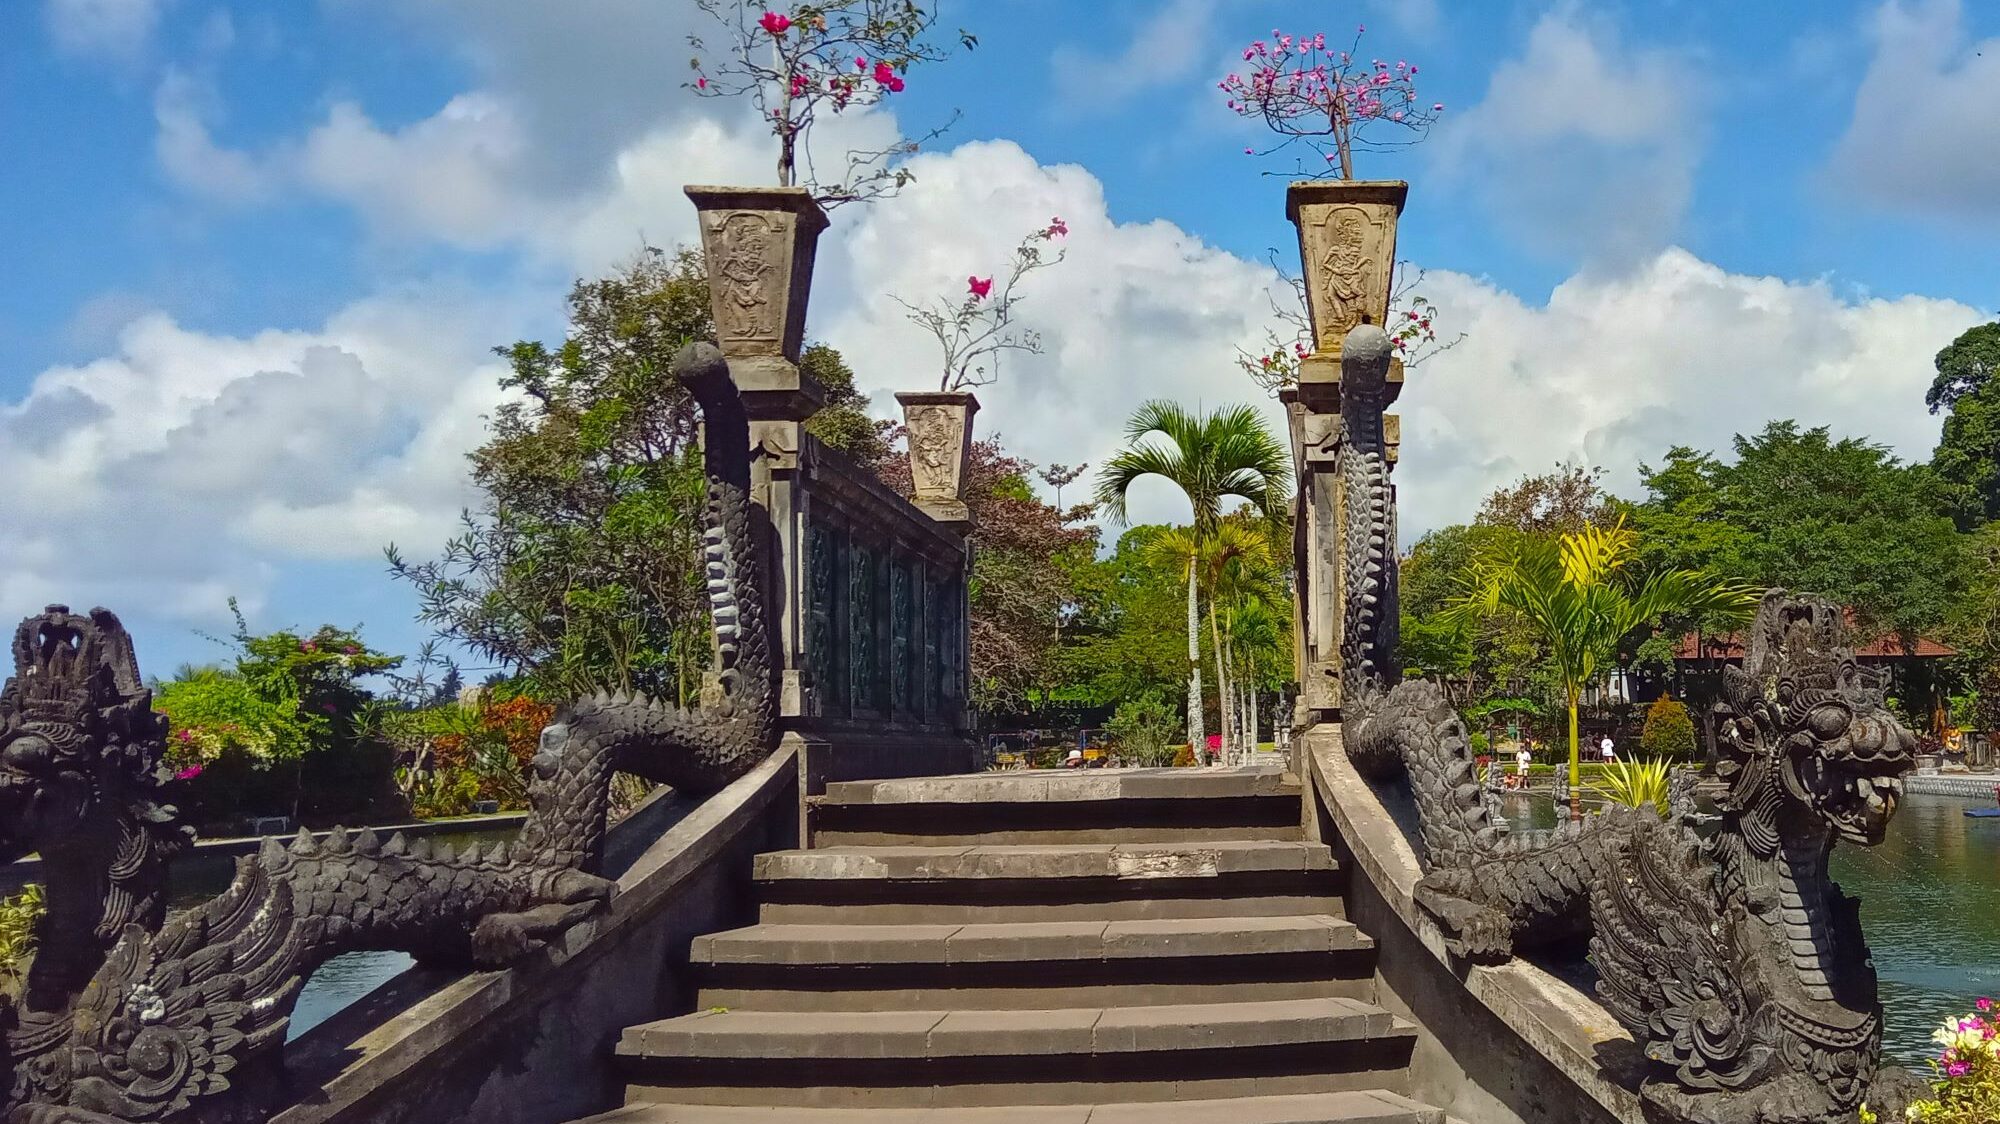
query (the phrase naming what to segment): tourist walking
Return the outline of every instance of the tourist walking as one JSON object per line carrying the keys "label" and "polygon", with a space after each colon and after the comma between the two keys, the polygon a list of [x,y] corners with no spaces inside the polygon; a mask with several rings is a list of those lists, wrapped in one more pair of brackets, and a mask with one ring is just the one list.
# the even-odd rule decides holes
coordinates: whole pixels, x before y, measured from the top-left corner
{"label": "tourist walking", "polygon": [[1600,741],[1600,749],[1603,763],[1608,765],[1617,760],[1613,740],[1607,735]]}

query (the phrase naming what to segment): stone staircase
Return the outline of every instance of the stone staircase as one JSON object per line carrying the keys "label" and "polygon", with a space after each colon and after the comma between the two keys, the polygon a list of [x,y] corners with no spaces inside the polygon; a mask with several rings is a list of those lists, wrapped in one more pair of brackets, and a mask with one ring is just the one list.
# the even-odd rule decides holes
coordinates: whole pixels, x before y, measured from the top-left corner
{"label": "stone staircase", "polygon": [[617,1048],[628,1105],[591,1121],[649,1124],[932,1122],[936,1124],[1168,1124],[1208,1120],[1242,1124],[1444,1124],[1444,1114],[1403,1097],[1415,1029],[1373,1005],[1373,942],[1342,918],[1341,877],[1328,849],[1301,837],[1299,790],[1274,767],[1038,772],[833,784],[816,813],[815,847],[757,857],[758,925],[697,938],[691,953],[700,987],[695,1013],[628,1028]]}

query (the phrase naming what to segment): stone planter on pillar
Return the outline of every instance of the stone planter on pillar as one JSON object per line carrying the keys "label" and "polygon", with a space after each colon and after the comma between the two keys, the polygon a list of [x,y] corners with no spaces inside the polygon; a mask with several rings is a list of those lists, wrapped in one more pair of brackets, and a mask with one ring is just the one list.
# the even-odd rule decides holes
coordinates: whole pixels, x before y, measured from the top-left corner
{"label": "stone planter on pillar", "polygon": [[797,364],[803,340],[817,241],[828,223],[824,212],[805,188],[689,186],[683,190],[698,209],[717,342],[753,416],[796,412],[809,417],[819,402],[781,403],[775,400],[799,394],[801,385]]}
{"label": "stone planter on pillar", "polygon": [[972,422],[979,405],[974,394],[964,391],[934,392],[902,392],[895,394],[904,411],[914,502],[935,519],[943,523],[962,524],[969,520],[969,513],[963,498],[972,439]]}
{"label": "stone planter on pillar", "polygon": [[1343,338],[1350,329],[1363,322],[1386,326],[1395,258],[1397,227],[1409,187],[1404,181],[1310,181],[1293,183],[1287,191],[1287,216],[1297,227],[1309,315],[1315,346],[1314,359],[1337,363]]}

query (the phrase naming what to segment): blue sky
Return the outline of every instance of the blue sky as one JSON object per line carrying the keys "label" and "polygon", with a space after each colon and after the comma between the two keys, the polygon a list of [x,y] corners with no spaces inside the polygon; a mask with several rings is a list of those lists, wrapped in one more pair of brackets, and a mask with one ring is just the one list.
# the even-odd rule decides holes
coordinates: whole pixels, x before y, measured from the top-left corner
{"label": "blue sky", "polygon": [[[1241,155],[1253,138],[1213,88],[1247,41],[1277,27],[1343,36],[1366,23],[1364,52],[1421,63],[1425,96],[1449,107],[1426,145],[1364,162],[1362,175],[1413,181],[1401,246],[1460,346],[1411,372],[1402,476],[1406,535],[1467,515],[1487,488],[1569,456],[1604,465],[1627,487],[1636,463],[1679,441],[1713,448],[1775,416],[1800,416],[1925,456],[1937,429],[1920,404],[1931,353],[2000,304],[2000,6],[1950,3],[1312,4],[1211,0],[957,0],[943,17],[980,35],[974,53],[912,75],[906,94],[821,136],[828,151],[964,117],[915,167],[918,185],[896,201],[840,211],[821,265],[812,333],[843,348],[874,392],[921,386],[934,362],[886,294],[922,297],[999,261],[1021,232],[1057,213],[1072,223],[1071,256],[1024,304],[1048,344],[983,393],[981,421],[1037,461],[1102,458],[1133,400],[1162,394],[1213,404],[1257,397],[1229,360],[1268,320],[1266,248],[1291,245],[1276,168]],[[666,0],[322,0],[281,5],[213,0],[23,0],[0,10],[0,129],[17,170],[0,183],[0,241],[9,259],[0,306],[0,536],[0,594],[23,615],[51,599],[110,605],[133,622],[149,670],[215,654],[194,630],[224,627],[224,597],[241,596],[256,627],[361,622],[384,647],[413,647],[410,598],[381,574],[380,544],[428,554],[467,501],[462,458],[498,397],[490,346],[560,332],[563,289],[649,242],[672,245],[693,231],[680,183],[765,178],[770,143],[743,109],[682,91],[693,5]],[[1164,491],[1135,504],[1141,516],[1173,517]]]}

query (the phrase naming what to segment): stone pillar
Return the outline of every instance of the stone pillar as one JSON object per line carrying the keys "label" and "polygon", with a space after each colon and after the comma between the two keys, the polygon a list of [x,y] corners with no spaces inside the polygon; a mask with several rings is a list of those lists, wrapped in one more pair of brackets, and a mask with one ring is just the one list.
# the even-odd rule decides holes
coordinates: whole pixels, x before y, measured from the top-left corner
{"label": "stone pillar", "polygon": [[[1392,290],[1397,227],[1408,189],[1402,181],[1317,181],[1292,184],[1287,193],[1287,216],[1297,229],[1315,352],[1300,364],[1297,386],[1280,393],[1287,410],[1297,483],[1294,502],[1295,626],[1295,662],[1300,680],[1296,726],[1301,731],[1339,718],[1345,567],[1343,563],[1345,493],[1340,474],[1341,433],[1341,344],[1348,330],[1361,323],[1385,324]],[[1392,415],[1383,418],[1389,459],[1393,463],[1400,440],[1400,419]],[[1386,393],[1393,402],[1403,380],[1402,363],[1392,360]]]}
{"label": "stone pillar", "polygon": [[805,713],[804,666],[807,494],[800,481],[804,423],[825,403],[824,389],[798,367],[818,239],[828,220],[806,189],[690,186],[683,190],[698,208],[716,337],[748,413],[754,504],[766,514],[769,527],[767,569],[776,587],[770,591],[774,638],[781,657],[780,714],[789,718]]}
{"label": "stone pillar", "polygon": [[1313,359],[1337,364],[1343,336],[1358,323],[1385,325],[1393,282],[1397,228],[1409,186],[1403,181],[1306,181],[1292,184],[1287,193],[1287,216],[1297,228],[1309,316],[1315,345]]}

